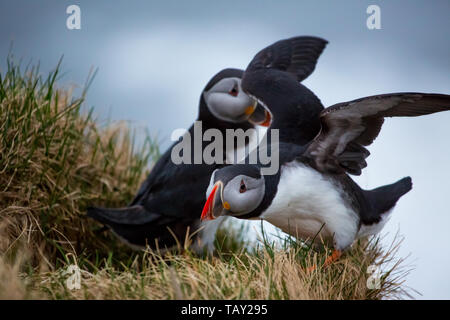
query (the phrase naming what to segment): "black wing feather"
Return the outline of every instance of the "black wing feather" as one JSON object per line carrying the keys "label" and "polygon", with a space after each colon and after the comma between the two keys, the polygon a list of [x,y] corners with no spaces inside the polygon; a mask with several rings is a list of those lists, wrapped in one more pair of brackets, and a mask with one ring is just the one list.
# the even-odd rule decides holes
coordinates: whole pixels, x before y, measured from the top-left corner
{"label": "black wing feather", "polygon": [[409,117],[425,115],[450,110],[450,95],[440,94],[416,93],[407,93],[397,93],[372,96],[334,105],[324,110],[321,115],[322,130],[310,145],[305,155],[313,159],[316,168],[322,171],[337,173],[347,172],[352,173],[336,160],[352,144],[352,148],[370,145],[377,137],[381,129],[385,117]]}
{"label": "black wing feather", "polygon": [[244,73],[241,84],[243,91],[258,100],[272,115],[271,129],[280,129],[280,141],[304,145],[310,142],[317,134],[320,128],[319,114],[323,110],[323,106],[318,98],[308,89],[298,82],[309,76],[314,69],[318,59],[327,42],[319,38],[302,36],[279,41],[260,51],[249,64]]}
{"label": "black wing feather", "polygon": [[281,40],[262,50],[257,54],[249,65],[246,71],[252,71],[258,69],[275,69],[288,72],[296,76],[297,81],[302,81],[308,77],[314,70],[318,59],[328,42],[325,40],[317,37],[305,36],[298,37],[294,37],[289,39]]}

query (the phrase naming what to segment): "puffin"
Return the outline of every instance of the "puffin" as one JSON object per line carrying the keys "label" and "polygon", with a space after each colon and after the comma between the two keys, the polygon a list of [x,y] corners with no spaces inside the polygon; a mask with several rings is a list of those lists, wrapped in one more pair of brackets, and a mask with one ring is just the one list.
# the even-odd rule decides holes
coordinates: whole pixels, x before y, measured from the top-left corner
{"label": "puffin", "polygon": [[[209,253],[213,252],[215,235],[217,229],[223,220],[201,222],[198,212],[202,209],[204,199],[201,190],[205,190],[208,185],[211,174],[215,169],[220,168],[224,164],[200,164],[174,163],[171,158],[172,149],[179,142],[175,142],[159,159],[129,205],[123,208],[109,208],[91,207],[87,209],[87,215],[103,224],[108,228],[124,242],[134,249],[141,249],[147,247],[164,250],[179,246],[181,242],[189,238],[193,251],[201,253],[206,249]],[[253,128],[257,125],[268,126],[270,122],[270,114],[260,105],[243,91],[241,85],[243,70],[229,68],[221,71],[212,78],[201,93],[197,121],[201,122],[203,131],[214,128],[220,131],[224,137],[227,129],[245,129]],[[304,79],[314,70],[314,66],[322,50],[322,41],[307,38],[304,43],[296,47],[296,53],[304,55],[303,63],[308,67],[309,73],[304,72]],[[191,150],[196,150],[192,145],[195,140],[194,123],[187,132],[191,137]],[[207,144],[202,138],[201,153]],[[224,146],[224,158],[227,151]],[[195,151],[191,153],[193,160]],[[228,162],[225,158],[223,163]]]}
{"label": "puffin", "polygon": [[212,172],[206,194],[206,202],[201,213],[201,220],[212,220],[226,215],[241,219],[263,219],[287,233],[304,241],[309,240],[313,246],[330,246],[334,249],[323,265],[328,265],[339,258],[343,252],[349,248],[356,239],[377,234],[387,222],[394,207],[399,199],[413,188],[411,177],[406,177],[394,183],[371,190],[363,190],[349,175],[359,175],[367,165],[366,159],[370,154],[366,147],[372,143],[380,132],[385,117],[412,117],[450,110],[450,95],[443,94],[408,92],[375,95],[333,105],[325,109],[313,92],[297,81],[297,74],[291,66],[296,60],[290,49],[295,38],[282,40],[260,51],[249,64],[243,76],[242,85],[244,92],[264,106],[271,115],[272,121],[267,133],[278,129],[280,140],[264,147],[270,152],[277,152],[279,156],[279,167],[277,173],[269,175],[263,173],[264,166],[260,160],[251,164],[249,155],[242,163],[225,166]]}

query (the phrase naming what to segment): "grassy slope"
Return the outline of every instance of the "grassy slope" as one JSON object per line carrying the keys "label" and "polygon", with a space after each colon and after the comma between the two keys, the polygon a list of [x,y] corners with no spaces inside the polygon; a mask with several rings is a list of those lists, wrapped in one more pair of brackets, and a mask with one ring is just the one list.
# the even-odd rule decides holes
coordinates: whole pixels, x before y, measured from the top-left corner
{"label": "grassy slope", "polygon": [[[245,231],[232,228],[223,229],[217,240],[218,253],[213,257],[198,257],[187,250],[162,256],[152,252],[133,252],[123,246],[107,232],[98,232],[100,226],[85,218],[84,213],[87,206],[94,203],[110,206],[122,206],[130,200],[145,175],[149,160],[158,156],[158,148],[148,135],[142,147],[136,150],[133,136],[125,124],[110,124],[102,128],[92,119],[92,111],[80,108],[85,96],[84,90],[80,98],[72,98],[70,90],[56,88],[58,69],[42,79],[37,68],[22,70],[9,59],[7,70],[0,73],[0,298],[88,299],[180,299],[379,299],[385,297],[396,297],[406,294],[402,281],[406,270],[394,262],[397,245],[383,251],[376,240],[359,242],[336,264],[326,269],[308,273],[305,267],[323,262],[328,252],[315,253],[289,238],[276,246],[264,239],[255,247],[248,247],[240,236]],[[366,268],[373,263],[383,266],[389,264],[389,271],[383,277],[380,290],[369,290],[366,285],[369,274]],[[81,268],[82,288],[78,290],[67,290],[65,269],[71,264],[77,264]]]}

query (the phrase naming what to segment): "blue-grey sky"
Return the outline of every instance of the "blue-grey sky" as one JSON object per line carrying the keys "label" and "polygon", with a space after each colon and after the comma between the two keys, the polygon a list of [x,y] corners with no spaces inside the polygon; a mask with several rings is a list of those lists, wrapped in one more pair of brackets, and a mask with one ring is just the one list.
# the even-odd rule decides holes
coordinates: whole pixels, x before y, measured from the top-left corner
{"label": "blue-grey sky", "polygon": [[[0,69],[4,70],[7,53],[12,41],[14,54],[25,62],[40,61],[42,73],[50,71],[64,53],[62,84],[83,84],[91,67],[99,68],[99,72],[88,94],[88,104],[94,106],[99,119],[130,120],[134,126],[144,127],[161,139],[163,148],[168,146],[170,134],[175,128],[187,128],[196,117],[200,93],[209,78],[222,68],[229,67],[245,68],[255,53],[276,40],[297,35],[313,35],[323,37],[330,42],[319,61],[316,72],[303,83],[318,95],[326,106],[360,97],[381,93],[408,91],[450,93],[450,2],[446,0],[425,1],[387,0],[321,1],[263,1],[259,0],[233,1],[98,1],[38,1],[13,0],[0,2]],[[450,226],[450,210],[447,202],[450,195],[450,134],[449,130],[450,112],[418,118],[387,120],[379,137],[370,148],[369,166],[361,177],[356,179],[364,188],[372,188],[395,181],[407,175],[413,176],[414,189],[400,200],[384,232],[392,236],[398,229],[405,238],[400,251],[416,269],[408,276],[407,284],[422,293],[424,298],[450,298],[450,275],[447,270],[450,260],[448,233]],[[66,7],[75,3],[81,7],[81,30],[67,30],[66,25]],[[372,3],[381,7],[381,30],[368,30],[366,26],[366,9]]]}

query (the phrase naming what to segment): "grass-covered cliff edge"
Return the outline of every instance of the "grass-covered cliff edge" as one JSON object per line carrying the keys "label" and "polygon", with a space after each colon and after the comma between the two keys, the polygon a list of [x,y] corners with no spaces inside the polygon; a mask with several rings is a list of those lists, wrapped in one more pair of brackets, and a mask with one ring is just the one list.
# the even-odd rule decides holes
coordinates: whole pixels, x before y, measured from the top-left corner
{"label": "grass-covered cliff edge", "polygon": [[[72,97],[71,89],[59,86],[59,66],[47,76],[42,76],[36,67],[21,68],[9,58],[6,70],[0,70],[0,299],[341,299],[374,299],[404,297],[408,294],[403,284],[407,271],[396,256],[398,242],[384,249],[376,239],[360,241],[335,264],[326,269],[307,272],[307,267],[324,261],[329,252],[315,252],[290,239],[272,243],[264,237],[252,245],[244,242],[240,228],[223,228],[217,238],[217,253],[211,257],[195,255],[188,250],[182,250],[162,256],[153,252],[134,252],[123,246],[108,232],[101,232],[101,226],[84,216],[88,205],[123,206],[130,201],[159,153],[156,143],[148,135],[139,140],[144,142],[136,146],[133,132],[126,123],[99,124],[94,118],[95,111],[85,107],[86,89],[77,97]],[[81,269],[81,288],[72,290],[67,287],[67,267],[74,264]],[[383,271],[379,289],[368,289],[367,283],[371,274],[367,268],[372,265],[380,266]]]}

